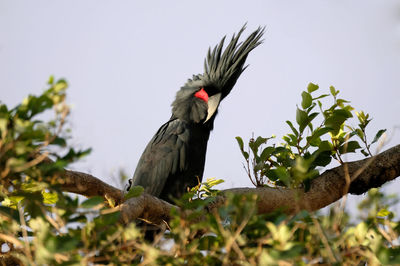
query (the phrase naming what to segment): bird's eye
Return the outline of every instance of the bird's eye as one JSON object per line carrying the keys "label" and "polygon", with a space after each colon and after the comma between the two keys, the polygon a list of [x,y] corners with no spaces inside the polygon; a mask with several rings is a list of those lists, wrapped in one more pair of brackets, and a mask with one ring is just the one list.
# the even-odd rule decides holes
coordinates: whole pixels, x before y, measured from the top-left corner
{"label": "bird's eye", "polygon": [[194,94],[194,96],[200,99],[201,99],[207,103],[208,101],[209,96],[205,90],[203,89],[205,88],[202,88]]}

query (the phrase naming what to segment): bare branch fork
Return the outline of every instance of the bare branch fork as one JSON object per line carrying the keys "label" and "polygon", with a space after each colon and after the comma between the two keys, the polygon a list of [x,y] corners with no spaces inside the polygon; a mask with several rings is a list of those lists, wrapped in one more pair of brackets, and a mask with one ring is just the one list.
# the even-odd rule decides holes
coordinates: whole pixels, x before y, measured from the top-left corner
{"label": "bare branch fork", "polygon": [[[348,163],[326,171],[312,181],[310,188],[306,193],[302,188],[294,189],[274,188],[268,187],[246,188],[234,188],[221,191],[225,194],[227,193],[242,194],[256,194],[258,197],[258,213],[262,214],[271,212],[282,207],[288,213],[295,213],[301,210],[305,210],[312,211],[320,209],[336,201],[348,193],[359,195],[366,192],[372,188],[378,187],[400,176],[400,145],[397,145],[373,157]],[[148,194],[144,193],[138,197],[130,199],[124,202],[123,197],[123,191],[107,184],[92,175],[69,170],[65,170],[65,174],[60,182],[63,191],[77,193],[88,197],[95,196],[101,196],[107,199],[112,199],[117,203],[122,215],[122,220],[126,223],[138,218],[143,218],[158,225],[162,220],[168,220],[171,209],[175,206]],[[212,209],[222,205],[225,201],[225,197],[219,197],[208,209]],[[350,184],[346,183],[346,177],[347,173],[350,177]]]}

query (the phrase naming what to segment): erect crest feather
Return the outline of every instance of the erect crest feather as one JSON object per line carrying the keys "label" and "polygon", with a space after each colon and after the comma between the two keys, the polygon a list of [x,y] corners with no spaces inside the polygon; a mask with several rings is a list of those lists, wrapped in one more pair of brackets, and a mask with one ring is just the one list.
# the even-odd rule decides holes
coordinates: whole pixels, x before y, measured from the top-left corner
{"label": "erect crest feather", "polygon": [[261,37],[263,36],[264,28],[260,26],[258,29],[248,36],[244,42],[238,42],[247,25],[244,25],[236,35],[234,34],[228,45],[223,49],[226,36],[222,38],[219,44],[215,46],[212,50],[209,48],[204,64],[204,74],[194,75],[192,79],[189,79],[185,86],[196,86],[197,83],[203,86],[212,86],[221,92],[223,98],[230,92],[240,75],[246,68],[244,65],[248,55],[252,50],[262,43]]}

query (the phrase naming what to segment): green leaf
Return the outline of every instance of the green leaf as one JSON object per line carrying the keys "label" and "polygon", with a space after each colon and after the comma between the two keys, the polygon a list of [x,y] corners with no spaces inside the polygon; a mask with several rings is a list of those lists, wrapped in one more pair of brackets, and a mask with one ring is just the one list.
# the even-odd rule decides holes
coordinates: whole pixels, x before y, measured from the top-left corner
{"label": "green leaf", "polygon": [[371,155],[369,153],[364,150],[366,149],[362,149],[361,152],[365,157],[369,157]]}
{"label": "green leaf", "polygon": [[[315,98],[312,99],[315,100],[316,100],[327,97],[328,96],[330,95],[328,94],[325,94],[321,95]],[[321,108],[322,105],[320,101],[318,101],[318,104]]]}
{"label": "green leaf", "polygon": [[92,208],[100,204],[102,204],[104,203],[104,199],[103,198],[99,196],[95,196],[82,202],[80,206],[80,207],[90,209],[88,208]]}
{"label": "green leaf", "polygon": [[248,152],[245,152],[244,149],[244,145],[243,141],[241,137],[238,136],[234,138],[237,140],[237,141],[242,154],[246,160],[250,157],[249,156]]}
{"label": "green leaf", "polygon": [[53,204],[57,203],[58,199],[58,193],[54,192],[44,192],[43,190],[42,194],[43,198],[43,203],[48,204]]}
{"label": "green leaf", "polygon": [[68,85],[66,81],[62,79],[58,80],[56,84],[55,84],[53,88],[56,93],[61,93],[65,91],[67,89]]}
{"label": "green leaf", "polygon": [[244,149],[244,143],[241,137],[238,136],[234,138],[237,140],[240,150],[243,151]]}
{"label": "green leaf", "polygon": [[379,130],[375,136],[373,141],[370,143],[372,144],[378,141],[379,139],[382,135],[382,134],[386,132],[386,129],[383,129]]}
{"label": "green leaf", "polygon": [[105,225],[109,225],[117,223],[120,217],[120,211],[115,211],[115,212],[104,214],[98,217],[97,216],[95,220],[94,218],[96,225],[102,227]]}
{"label": "green leaf", "polygon": [[361,140],[364,140],[364,135],[363,131],[359,128],[355,129],[352,133],[351,131],[350,137],[355,136],[353,135],[357,135]]}
{"label": "green leaf", "polygon": [[54,82],[54,77],[52,74],[49,78],[48,83],[50,85],[52,85]]}
{"label": "green leaf", "polygon": [[213,188],[212,187],[225,182],[223,179],[209,178],[207,178],[205,183],[209,188]]}
{"label": "green leaf", "polygon": [[351,112],[348,111],[343,109],[339,109],[333,111],[332,115],[331,115],[326,119],[324,124],[325,124],[326,127],[332,128],[332,131],[333,135],[337,135],[341,127],[348,118],[352,117],[352,116]]}
{"label": "green leaf", "polygon": [[259,146],[262,144],[266,143],[267,139],[268,138],[264,138],[259,136],[259,138],[258,136],[254,143],[254,148],[258,150]]}
{"label": "green leaf", "polygon": [[332,158],[331,153],[328,149],[328,151],[317,150],[318,155],[317,155],[312,164],[312,166],[319,166],[324,167],[328,165],[331,162]]}
{"label": "green leaf", "polygon": [[378,217],[385,217],[390,215],[391,213],[391,212],[384,208],[382,210],[381,208],[377,214]]}
{"label": "green leaf", "polygon": [[330,86],[330,90],[331,94],[335,97],[339,92],[339,90],[337,90],[333,87],[335,86]]}
{"label": "green leaf", "polygon": [[287,120],[286,122],[290,127],[295,135],[298,136],[299,136],[299,133],[298,132],[294,127],[291,121]]}
{"label": "green leaf", "polygon": [[303,109],[306,109],[311,106],[312,102],[312,98],[310,94],[307,92],[303,91],[302,94],[302,102],[301,104]]}
{"label": "green leaf", "polygon": [[286,153],[291,151],[285,147],[281,146],[277,146],[279,147],[274,148],[274,150],[272,154],[275,155],[282,153]]}
{"label": "green leaf", "polygon": [[312,92],[318,90],[319,86],[316,84],[314,84],[310,82],[308,85],[307,90],[310,94]]}
{"label": "green leaf", "polygon": [[129,191],[124,197],[126,199],[128,199],[134,197],[138,197],[143,193],[144,189],[142,186],[133,186]]}
{"label": "green leaf", "polygon": [[57,145],[62,147],[66,147],[67,144],[65,139],[58,136],[56,136],[52,143],[52,144]]}
{"label": "green leaf", "polygon": [[333,149],[333,148],[332,144],[328,141],[321,141],[320,145],[319,146],[319,150],[320,152],[327,151],[332,151]]}
{"label": "green leaf", "polygon": [[[19,212],[15,209],[11,207],[1,206],[0,207],[0,213],[3,217],[3,215],[13,219],[15,221],[19,223],[20,223],[20,219]],[[2,201],[1,203],[4,205]]]}
{"label": "green leaf", "polygon": [[260,160],[261,162],[265,162],[271,155],[274,152],[275,148],[271,146],[267,147],[262,151],[262,152],[260,156]]}
{"label": "green leaf", "polygon": [[296,120],[299,126],[300,132],[301,134],[307,125],[308,123],[308,116],[306,112],[298,108],[297,109],[296,116]]}
{"label": "green leaf", "polygon": [[286,184],[288,184],[289,178],[290,180],[290,175],[285,167],[278,167],[275,169],[271,169],[267,171],[266,170],[266,175],[270,180],[274,181],[278,180],[278,179]]}
{"label": "green leaf", "polygon": [[318,128],[314,131],[310,137],[307,137],[307,141],[310,143],[312,143],[316,140],[320,138],[322,136],[326,134],[332,130],[331,128],[327,127],[321,127],[323,128]]}
{"label": "green leaf", "polygon": [[298,141],[296,136],[293,134],[289,134],[283,137],[283,139],[291,146],[295,146],[297,145],[297,141]]}
{"label": "green leaf", "polygon": [[312,112],[309,116],[309,119],[308,123],[312,122],[313,119],[318,116],[319,113],[315,112],[313,114]]}
{"label": "green leaf", "polygon": [[353,152],[355,152],[356,149],[360,149],[361,147],[357,141],[350,141],[346,143],[345,143],[339,147],[339,152],[342,154]]}
{"label": "green leaf", "polygon": [[351,102],[343,99],[337,99],[336,101],[338,106],[342,107],[343,108],[344,107],[344,103],[349,103]]}

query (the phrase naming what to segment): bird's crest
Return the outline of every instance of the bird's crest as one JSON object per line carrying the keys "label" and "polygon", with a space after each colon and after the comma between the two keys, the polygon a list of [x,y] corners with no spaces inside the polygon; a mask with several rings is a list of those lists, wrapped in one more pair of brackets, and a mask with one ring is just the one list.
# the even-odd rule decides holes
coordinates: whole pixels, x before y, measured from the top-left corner
{"label": "bird's crest", "polygon": [[189,79],[185,86],[192,86],[200,82],[204,86],[212,86],[222,91],[222,99],[230,92],[240,75],[248,66],[244,66],[248,54],[262,42],[261,38],[263,35],[265,28],[261,27],[248,36],[244,42],[239,42],[241,35],[247,26],[245,24],[238,33],[237,35],[233,35],[231,40],[224,50],[223,49],[226,36],[213,49],[209,48],[207,56],[204,62],[204,73],[201,75],[194,75],[192,79]]}

